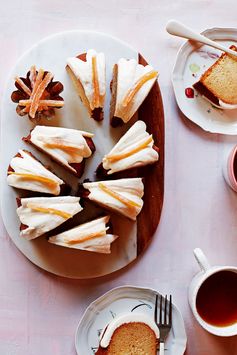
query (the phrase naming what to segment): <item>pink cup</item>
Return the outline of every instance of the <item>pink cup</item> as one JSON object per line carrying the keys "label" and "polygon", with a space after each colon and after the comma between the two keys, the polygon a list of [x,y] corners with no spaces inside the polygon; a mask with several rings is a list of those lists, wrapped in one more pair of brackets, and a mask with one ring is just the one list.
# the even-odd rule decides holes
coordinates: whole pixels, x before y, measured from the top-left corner
{"label": "pink cup", "polygon": [[237,163],[237,145],[236,145],[226,155],[224,159],[223,168],[223,174],[226,181],[231,188],[236,192],[237,192],[237,176],[235,176],[234,170],[234,166],[235,160],[236,158],[236,165]]}

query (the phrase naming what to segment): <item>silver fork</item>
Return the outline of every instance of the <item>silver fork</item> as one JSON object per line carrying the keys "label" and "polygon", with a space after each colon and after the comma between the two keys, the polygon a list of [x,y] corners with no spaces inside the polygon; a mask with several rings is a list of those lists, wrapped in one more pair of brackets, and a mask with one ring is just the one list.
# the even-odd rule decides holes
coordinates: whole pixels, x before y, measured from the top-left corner
{"label": "silver fork", "polygon": [[[155,306],[155,310],[154,315],[155,321],[158,327],[160,332],[160,336],[159,353],[160,355],[164,355],[165,347],[165,341],[168,334],[172,326],[172,298],[171,294],[168,302],[167,296],[166,294],[165,299],[164,299],[162,295],[160,295],[156,294]],[[159,302],[159,322],[158,319],[158,300]],[[164,313],[163,310],[163,300],[164,302]]]}

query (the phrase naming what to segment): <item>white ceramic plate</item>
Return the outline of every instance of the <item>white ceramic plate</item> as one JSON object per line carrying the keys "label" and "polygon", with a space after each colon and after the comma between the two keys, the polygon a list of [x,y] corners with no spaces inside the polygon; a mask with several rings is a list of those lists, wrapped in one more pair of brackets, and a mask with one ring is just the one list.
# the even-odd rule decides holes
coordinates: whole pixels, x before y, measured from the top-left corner
{"label": "white ceramic plate", "polygon": [[[44,163],[51,166],[56,173],[71,184],[77,190],[78,179],[74,177],[35,149],[24,143],[21,139],[28,134],[33,125],[27,117],[19,117],[16,113],[16,105],[9,99],[14,88],[14,79],[16,75],[24,76],[32,64],[50,71],[55,74],[55,80],[61,81],[64,85],[63,97],[65,101],[65,107],[57,111],[57,117],[49,121],[41,121],[41,124],[54,125],[84,130],[95,133],[96,154],[86,161],[86,168],[81,180],[88,178],[93,179],[93,175],[104,154],[109,151],[122,134],[124,129],[111,129],[109,123],[109,84],[112,74],[112,66],[120,57],[131,58],[138,58],[138,53],[126,44],[117,39],[104,34],[87,31],[70,31],[51,36],[41,41],[24,54],[19,60],[10,76],[1,106],[2,132],[1,194],[2,212],[4,223],[9,234],[15,244],[27,258],[40,267],[57,275],[74,278],[88,278],[101,276],[118,270],[127,265],[137,257],[136,237],[136,223],[125,218],[111,215],[111,219],[115,232],[120,236],[112,246],[112,253],[108,255],[99,254],[61,247],[48,243],[45,237],[41,237],[29,242],[19,237],[19,221],[16,214],[16,204],[15,197],[22,193],[6,185],[6,174],[8,165],[11,159],[21,147],[31,151]],[[104,52],[106,57],[107,87],[105,117],[103,122],[99,123],[90,118],[77,95],[65,69],[66,58],[85,52],[91,48]],[[78,224],[95,217],[101,213],[101,209],[90,206],[78,215]]]}
{"label": "white ceramic plate", "polygon": [[[188,98],[185,94],[185,89],[191,87],[208,68],[215,62],[222,52],[211,47],[187,41],[181,48],[178,53],[173,72],[172,81],[177,102],[180,109],[189,119],[207,131],[214,133],[233,135],[237,135],[237,110],[222,110],[214,107],[207,101],[195,92],[194,98]],[[233,44],[237,45],[237,29],[231,28],[213,28],[205,30],[202,34],[211,39],[221,43],[226,46]]]}
{"label": "white ceramic plate", "polygon": [[[99,343],[99,337],[104,327],[117,315],[128,312],[135,312],[144,313],[153,316],[154,314],[154,306],[156,291],[152,289],[129,286],[122,286],[111,290],[90,304],[86,310],[78,326],[75,337],[75,344],[78,355],[92,355],[97,351]],[[182,316],[180,312],[174,304],[173,305],[172,317],[173,316],[172,328],[165,344],[166,355],[183,355],[186,348],[187,339]]]}

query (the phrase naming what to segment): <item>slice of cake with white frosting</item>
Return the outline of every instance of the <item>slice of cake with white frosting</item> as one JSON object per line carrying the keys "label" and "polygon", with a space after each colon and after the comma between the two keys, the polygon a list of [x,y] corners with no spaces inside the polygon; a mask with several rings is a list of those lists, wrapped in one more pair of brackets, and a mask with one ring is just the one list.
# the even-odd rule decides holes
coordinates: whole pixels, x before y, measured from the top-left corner
{"label": "slice of cake with white frosting", "polygon": [[104,156],[101,165],[98,166],[97,172],[98,176],[109,175],[113,174],[117,172],[131,169],[155,163],[159,159],[158,148],[154,145],[154,141],[153,136],[149,134],[146,130],[146,124],[142,121],[137,121],[121,138],[118,142],[108,154]]}
{"label": "slice of cake with white frosting", "polygon": [[105,181],[93,182],[89,182],[83,183],[83,187],[82,196],[98,204],[107,209],[123,215],[132,220],[136,220],[137,215],[139,214],[143,206],[143,202],[142,198],[144,193],[144,187],[143,183],[142,178],[130,178],[126,179],[121,179]]}
{"label": "slice of cake with white frosting", "polygon": [[29,240],[34,239],[52,230],[68,220],[78,213],[83,209],[80,204],[80,198],[72,196],[60,196],[58,197],[39,197],[23,198],[17,199],[18,204],[17,213],[21,223],[20,228],[20,236],[24,238]]}
{"label": "slice of cake with white frosting", "polygon": [[82,102],[88,110],[89,115],[98,121],[103,120],[103,110],[105,99],[106,87],[105,62],[105,58],[104,53],[97,53],[95,50],[91,49],[86,52],[76,57],[71,57],[67,59],[67,64],[66,69],[69,75]]}
{"label": "slice of cake with white frosting", "polygon": [[25,150],[20,150],[12,159],[9,165],[7,175],[7,183],[11,186],[20,189],[38,192],[42,193],[55,195],[59,195],[66,185],[64,181],[58,177],[48,169],[38,160],[33,156],[33,154]]}
{"label": "slice of cake with white frosting", "polygon": [[142,103],[148,95],[158,76],[158,72],[154,70],[152,66],[148,65],[144,66],[140,64],[134,59],[126,59],[122,58],[114,65],[112,82],[111,83],[111,87],[112,91],[110,107],[110,120],[113,127],[126,123],[132,118],[139,108]]}
{"label": "slice of cake with white frosting", "polygon": [[100,345],[96,355],[119,355],[123,354],[140,355],[156,355],[159,336],[160,336],[158,327],[154,321],[154,319],[143,313],[126,313],[128,314],[123,314],[116,317],[105,327],[101,334]]}
{"label": "slice of cake with white frosting", "polygon": [[31,144],[51,157],[51,158],[64,167],[69,171],[74,174],[78,177],[81,177],[84,171],[85,163],[85,158],[89,158],[95,150],[94,144],[92,140],[93,134],[88,132],[68,128],[45,126],[36,126],[27,137],[23,138],[23,140]]}
{"label": "slice of cake with white frosting", "polygon": [[111,243],[118,237],[108,231],[110,227],[107,225],[111,216],[106,216],[104,217],[98,218],[92,221],[84,223],[74,228],[54,236],[50,237],[48,241],[53,244],[65,247],[78,249],[86,251],[108,254],[111,252]]}

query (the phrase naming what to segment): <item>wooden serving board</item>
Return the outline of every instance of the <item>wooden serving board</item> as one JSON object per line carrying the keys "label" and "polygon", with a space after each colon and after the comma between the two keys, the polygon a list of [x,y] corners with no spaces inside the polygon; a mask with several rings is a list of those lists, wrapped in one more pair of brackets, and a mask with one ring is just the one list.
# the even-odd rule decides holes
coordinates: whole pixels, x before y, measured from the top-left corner
{"label": "wooden serving board", "polygon": [[[153,135],[155,145],[159,148],[159,159],[158,163],[151,166],[147,166],[143,171],[143,174],[145,181],[144,206],[137,220],[137,255],[141,254],[147,247],[159,223],[163,204],[164,190],[164,145],[165,141],[164,124],[164,114],[162,98],[158,82],[156,81],[148,96],[139,109],[138,114],[138,118],[146,123],[148,132]],[[139,63],[144,65],[148,64],[141,54],[139,54]]]}
{"label": "wooden serving board", "polygon": [[[163,200],[164,186],[164,118],[162,100],[157,81],[139,110],[138,115],[123,127],[111,128],[109,122],[110,81],[112,77],[113,66],[121,57],[128,58],[137,58],[141,64],[146,64],[144,58],[136,51],[125,43],[115,38],[100,33],[88,31],[71,31],[54,35],[43,40],[24,54],[15,65],[3,97],[1,117],[2,137],[1,185],[2,217],[7,230],[11,238],[19,250],[32,262],[43,269],[55,274],[72,278],[89,278],[102,276],[121,269],[137,258],[147,247],[159,223]],[[119,237],[112,245],[111,255],[101,254],[60,247],[49,243],[44,235],[32,241],[25,240],[19,236],[19,221],[17,217],[15,200],[17,196],[33,196],[30,192],[25,193],[13,189],[6,184],[6,172],[10,161],[19,149],[25,148],[32,152],[44,164],[51,167],[56,174],[71,185],[73,189],[72,194],[76,194],[78,184],[88,177],[92,182],[95,178],[95,171],[104,156],[127,130],[137,118],[143,120],[147,125],[149,133],[153,134],[155,143],[160,149],[160,158],[156,164],[129,173],[128,177],[137,176],[144,177],[145,185],[144,206],[136,222],[131,221],[124,217],[111,213],[111,220],[114,231]],[[14,77],[18,75],[23,76],[33,64],[55,73],[55,79],[63,83],[64,89],[62,96],[65,101],[65,107],[59,110],[55,118],[50,121],[44,120],[40,124],[78,129],[94,133],[93,140],[97,150],[86,162],[85,171],[80,181],[34,148],[22,142],[21,138],[28,135],[33,125],[26,117],[18,117],[15,111],[15,106],[10,99],[11,94],[14,89]],[[105,116],[104,121],[98,123],[89,117],[87,112],[77,96],[72,83],[65,69],[66,58],[85,52],[89,47],[105,53],[107,78]],[[62,230],[66,230],[105,213],[104,210],[86,201],[83,211],[73,218],[62,225]],[[128,175],[120,173],[123,178]]]}

